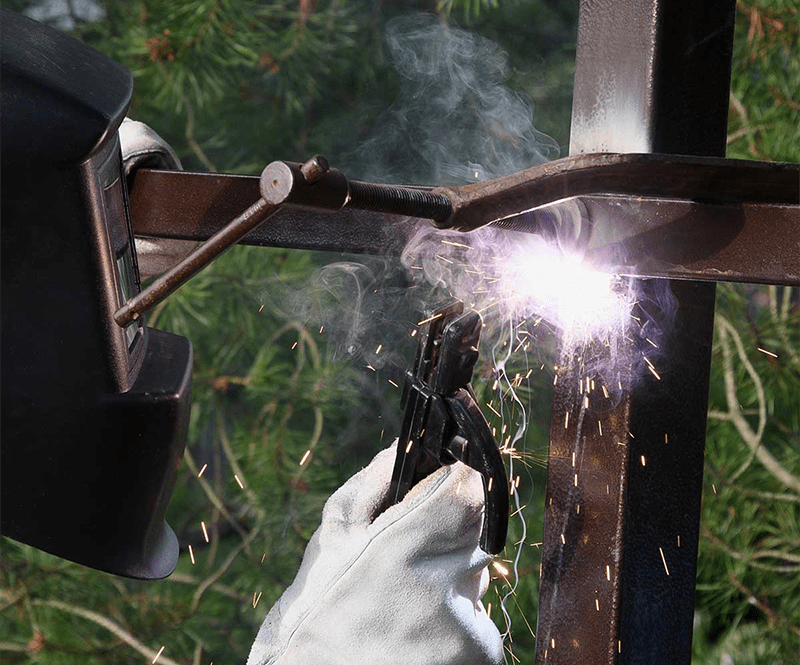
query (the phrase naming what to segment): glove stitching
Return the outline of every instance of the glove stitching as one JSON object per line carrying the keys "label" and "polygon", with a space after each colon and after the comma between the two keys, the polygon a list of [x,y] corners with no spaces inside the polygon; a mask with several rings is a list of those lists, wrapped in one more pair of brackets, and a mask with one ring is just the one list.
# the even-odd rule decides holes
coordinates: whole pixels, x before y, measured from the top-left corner
{"label": "glove stitching", "polygon": [[377,538],[389,528],[411,515],[434,497],[437,492],[452,473],[452,467],[448,467],[447,473],[443,475],[429,491],[429,493],[407,512],[401,514],[374,533],[361,551],[356,554],[338,576],[327,587],[314,604],[304,613],[291,633],[284,647],[270,663],[274,663],[287,652],[292,641],[297,633],[310,616],[317,610],[319,606],[343,577],[357,564]]}

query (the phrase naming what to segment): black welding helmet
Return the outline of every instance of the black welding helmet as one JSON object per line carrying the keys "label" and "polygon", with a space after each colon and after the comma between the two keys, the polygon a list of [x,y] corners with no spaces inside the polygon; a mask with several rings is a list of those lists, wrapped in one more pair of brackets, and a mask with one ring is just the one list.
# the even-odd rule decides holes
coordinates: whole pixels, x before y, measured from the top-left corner
{"label": "black welding helmet", "polygon": [[184,448],[190,403],[192,349],[187,339],[147,327],[141,319],[122,329],[113,322],[113,313],[141,289],[117,132],[132,97],[132,77],[126,69],[85,45],[36,21],[2,10],[0,47],[2,52],[2,436],[0,526],[4,535],[90,567],[135,578],[154,579],[171,574],[179,556],[176,536],[164,518]]}

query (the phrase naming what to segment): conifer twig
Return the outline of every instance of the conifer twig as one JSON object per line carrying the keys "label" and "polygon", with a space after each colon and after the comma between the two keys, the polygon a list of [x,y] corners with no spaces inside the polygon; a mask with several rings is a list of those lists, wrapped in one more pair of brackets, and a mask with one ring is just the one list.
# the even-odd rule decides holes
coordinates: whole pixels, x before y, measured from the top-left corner
{"label": "conifer twig", "polygon": [[[229,512],[220,498],[214,491],[210,484],[206,479],[199,477],[197,479],[204,492],[213,505],[243,540],[247,538],[247,532],[236,520]],[[194,476],[197,477],[198,473],[197,465],[189,449],[186,447],[184,455],[187,465]],[[247,553],[252,556],[250,552]]]}
{"label": "conifer twig", "polygon": [[[121,626],[102,615],[72,603],[66,603],[56,600],[32,600],[33,605],[51,607],[88,620],[104,628],[118,637],[150,661],[154,660],[158,652],[145,645]],[[158,658],[159,665],[180,665],[179,663],[162,654]]]}
{"label": "conifer twig", "polygon": [[238,555],[250,545],[260,530],[260,525],[253,529],[241,543],[229,553],[228,557],[223,561],[219,568],[200,583],[193,596],[190,606],[190,614],[194,614],[205,591],[209,588],[226,572]]}
{"label": "conifer twig", "polygon": [[[779,482],[796,492],[800,492],[800,480],[783,467],[777,459],[765,448],[761,445],[761,438],[766,421],[766,410],[763,386],[759,376],[747,358],[740,336],[724,316],[718,315],[717,319],[720,324],[720,337],[724,360],[723,366],[729,417],[742,438],[752,452],[752,456],[758,459],[762,464]],[[732,356],[728,336],[733,339],[739,357],[753,381],[758,396],[759,406],[759,427],[755,433],[738,409]],[[743,469],[732,476],[734,480]]]}

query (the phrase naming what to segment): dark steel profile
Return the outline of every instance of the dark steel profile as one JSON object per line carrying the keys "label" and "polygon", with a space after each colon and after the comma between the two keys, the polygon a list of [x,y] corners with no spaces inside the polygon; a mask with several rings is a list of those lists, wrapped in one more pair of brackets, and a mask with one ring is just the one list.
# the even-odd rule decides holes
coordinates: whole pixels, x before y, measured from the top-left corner
{"label": "dark steel profile", "polygon": [[[690,663],[703,458],[716,284],[674,280],[668,284],[678,304],[673,326],[661,343],[659,378],[649,374],[629,387],[620,401],[603,412],[603,434],[574,391],[580,363],[568,363],[553,393],[536,664]],[[722,157],[725,151],[735,1],[722,0],[688,3],[677,0],[585,0],[581,2],[570,152],[574,155],[593,152],[645,152]],[[655,287],[655,280],[640,280],[637,285],[645,300]],[[632,342],[627,349],[630,366],[640,352]]]}

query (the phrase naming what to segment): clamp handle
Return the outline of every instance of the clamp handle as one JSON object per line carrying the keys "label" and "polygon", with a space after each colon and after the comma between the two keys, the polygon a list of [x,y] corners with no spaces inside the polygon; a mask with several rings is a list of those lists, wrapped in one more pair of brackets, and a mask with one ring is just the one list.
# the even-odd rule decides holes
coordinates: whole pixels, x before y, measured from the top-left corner
{"label": "clamp handle", "polygon": [[481,539],[482,550],[495,555],[503,550],[507,536],[509,507],[507,476],[501,454],[475,398],[469,382],[478,357],[477,346],[483,321],[477,312],[463,312],[463,303],[456,301],[443,307],[426,320],[426,327],[421,329],[414,370],[407,372],[402,401],[404,414],[388,499],[390,505],[398,503],[415,484],[442,466],[461,461],[481,474],[484,488],[485,506]]}

